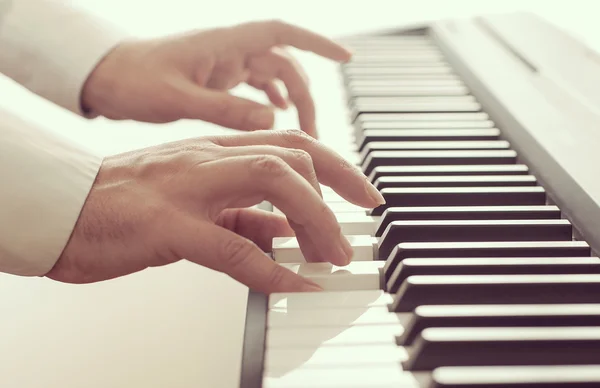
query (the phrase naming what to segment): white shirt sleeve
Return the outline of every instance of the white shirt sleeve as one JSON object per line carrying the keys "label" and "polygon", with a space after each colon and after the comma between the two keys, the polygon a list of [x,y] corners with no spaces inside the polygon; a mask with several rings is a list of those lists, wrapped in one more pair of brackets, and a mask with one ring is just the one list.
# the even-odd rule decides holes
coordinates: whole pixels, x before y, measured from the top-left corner
{"label": "white shirt sleeve", "polygon": [[48,272],[60,256],[69,239],[103,159],[101,155],[97,155],[72,142],[6,111],[0,111],[0,271],[17,275],[40,276]]}
{"label": "white shirt sleeve", "polygon": [[80,100],[83,85],[94,68],[107,53],[126,37],[125,32],[103,20],[75,7],[74,2],[62,0],[0,0],[0,72],[37,94],[72,112],[82,115]]}
{"label": "white shirt sleeve", "polygon": [[[70,141],[6,111],[0,110],[0,271],[17,275],[42,276],[50,270],[60,256],[70,237],[102,162],[102,157]],[[125,36],[121,31],[72,7],[69,3],[50,0],[0,0],[0,72],[37,94],[72,112],[81,115],[80,96],[83,85],[96,64]]]}

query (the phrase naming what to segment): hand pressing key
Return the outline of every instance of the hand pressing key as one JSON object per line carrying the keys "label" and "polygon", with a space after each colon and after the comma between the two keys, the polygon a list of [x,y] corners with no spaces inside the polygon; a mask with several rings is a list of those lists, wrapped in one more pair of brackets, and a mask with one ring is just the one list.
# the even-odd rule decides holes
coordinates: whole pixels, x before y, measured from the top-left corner
{"label": "hand pressing key", "polygon": [[[264,252],[270,250],[273,237],[296,235],[307,261],[328,261],[337,265],[349,264],[352,251],[334,215],[324,202],[320,194],[319,183],[332,187],[340,196],[353,203],[370,209],[383,203],[383,198],[360,171],[316,140],[300,131],[264,131],[179,141],[117,155],[105,159],[70,239],[59,260],[46,276],[59,281],[74,283],[94,282],[122,276],[151,267],[166,265],[184,259],[227,274],[255,290],[267,293],[319,290],[318,286],[272,261]],[[250,208],[265,199],[284,212],[285,216]]]}

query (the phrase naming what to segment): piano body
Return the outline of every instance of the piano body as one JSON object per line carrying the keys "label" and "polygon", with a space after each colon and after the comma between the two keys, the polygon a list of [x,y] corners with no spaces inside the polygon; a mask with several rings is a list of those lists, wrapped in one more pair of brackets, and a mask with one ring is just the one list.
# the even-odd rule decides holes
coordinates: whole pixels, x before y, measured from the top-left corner
{"label": "piano body", "polygon": [[324,186],[324,196],[354,246],[354,261],[345,268],[323,263],[305,263],[294,238],[274,239],[272,258],[324,286],[325,293],[264,295],[251,292],[248,298],[240,388],[341,387],[421,387],[600,387],[600,261],[596,256],[600,250],[600,57],[574,39],[534,15],[519,13],[436,22],[343,39],[356,52],[352,61],[340,67],[340,81],[346,97],[349,128],[355,140],[338,146],[359,165],[388,201],[377,209],[359,209]]}

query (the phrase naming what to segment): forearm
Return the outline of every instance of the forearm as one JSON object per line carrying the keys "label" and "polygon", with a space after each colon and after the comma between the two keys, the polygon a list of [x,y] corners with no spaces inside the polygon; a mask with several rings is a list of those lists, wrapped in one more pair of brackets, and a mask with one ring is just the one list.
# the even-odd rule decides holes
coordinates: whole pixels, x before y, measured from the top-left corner
{"label": "forearm", "polygon": [[77,114],[84,114],[81,110],[81,91],[90,73],[105,55],[121,41],[125,38],[125,33],[103,21],[75,8],[67,3],[56,0],[0,0],[0,72],[11,78],[33,92]]}
{"label": "forearm", "polygon": [[52,268],[68,241],[102,162],[102,157],[82,148],[78,145],[0,109],[0,271],[19,275],[42,276]]}

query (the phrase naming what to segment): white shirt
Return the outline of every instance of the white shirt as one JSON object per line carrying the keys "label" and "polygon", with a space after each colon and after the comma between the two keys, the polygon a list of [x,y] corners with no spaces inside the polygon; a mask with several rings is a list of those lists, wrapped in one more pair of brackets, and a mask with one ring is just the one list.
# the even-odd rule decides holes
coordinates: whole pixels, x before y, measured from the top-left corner
{"label": "white shirt", "polygon": [[[102,157],[65,138],[60,138],[21,117],[0,110],[0,271],[17,275],[40,276],[48,272],[60,256],[69,239],[102,162]],[[98,62],[124,38],[124,33],[64,2],[56,0],[0,0],[0,73],[11,78],[33,92],[75,113],[82,115],[79,102],[83,84]]]}

